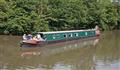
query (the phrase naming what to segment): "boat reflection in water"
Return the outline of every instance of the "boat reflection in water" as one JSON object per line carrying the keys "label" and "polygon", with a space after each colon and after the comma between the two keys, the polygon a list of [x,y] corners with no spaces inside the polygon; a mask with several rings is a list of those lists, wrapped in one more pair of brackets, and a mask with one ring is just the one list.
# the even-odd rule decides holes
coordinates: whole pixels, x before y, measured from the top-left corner
{"label": "boat reflection in water", "polygon": [[25,45],[21,47],[21,55],[22,57],[33,56],[50,56],[52,54],[62,53],[63,52],[68,51],[79,48],[79,49],[83,47],[94,46],[92,47],[96,46],[96,45],[99,41],[99,37],[95,37],[86,39],[79,40],[75,40],[63,42],[51,44],[46,45],[42,46],[36,45],[37,46],[33,45]]}

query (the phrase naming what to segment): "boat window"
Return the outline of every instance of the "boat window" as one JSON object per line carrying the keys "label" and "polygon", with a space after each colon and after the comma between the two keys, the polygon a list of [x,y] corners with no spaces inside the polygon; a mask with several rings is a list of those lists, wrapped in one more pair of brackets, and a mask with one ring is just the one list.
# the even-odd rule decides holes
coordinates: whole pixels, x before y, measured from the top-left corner
{"label": "boat window", "polygon": [[72,34],[69,34],[69,37],[72,37]]}
{"label": "boat window", "polygon": [[86,31],[85,35],[87,36],[88,35]]}
{"label": "boat window", "polygon": [[67,35],[64,35],[64,37],[67,37]]}
{"label": "boat window", "polygon": [[71,36],[72,37],[73,37],[72,33]]}
{"label": "boat window", "polygon": [[78,33],[75,33],[75,36],[78,36]]}
{"label": "boat window", "polygon": [[54,40],[56,37],[53,37]]}

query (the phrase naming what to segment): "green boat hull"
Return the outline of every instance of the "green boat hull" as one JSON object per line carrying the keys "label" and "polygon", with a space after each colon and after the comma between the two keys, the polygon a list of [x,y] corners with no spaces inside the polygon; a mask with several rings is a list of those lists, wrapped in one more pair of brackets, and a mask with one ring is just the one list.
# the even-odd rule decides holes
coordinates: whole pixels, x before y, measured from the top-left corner
{"label": "green boat hull", "polygon": [[91,37],[95,37],[96,35],[95,30],[84,30],[82,31],[72,31],[66,32],[62,31],[64,32],[59,32],[59,31],[56,33],[57,32],[53,33],[55,32],[51,33],[39,33],[41,34],[43,39],[47,42],[61,41],[71,40],[78,39]]}

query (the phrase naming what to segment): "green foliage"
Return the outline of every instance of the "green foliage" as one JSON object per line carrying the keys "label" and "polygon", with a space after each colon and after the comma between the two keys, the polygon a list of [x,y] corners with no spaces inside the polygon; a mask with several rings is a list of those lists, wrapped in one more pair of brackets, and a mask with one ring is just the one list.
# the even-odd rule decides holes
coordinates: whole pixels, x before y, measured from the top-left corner
{"label": "green foliage", "polygon": [[94,28],[95,25],[99,25],[103,30],[109,30],[118,29],[120,26],[120,5],[112,4],[109,0],[97,2],[96,0],[0,0],[0,33],[7,33],[20,35],[20,34],[32,32],[47,31],[64,30],[81,29],[86,28],[86,29],[90,28]]}

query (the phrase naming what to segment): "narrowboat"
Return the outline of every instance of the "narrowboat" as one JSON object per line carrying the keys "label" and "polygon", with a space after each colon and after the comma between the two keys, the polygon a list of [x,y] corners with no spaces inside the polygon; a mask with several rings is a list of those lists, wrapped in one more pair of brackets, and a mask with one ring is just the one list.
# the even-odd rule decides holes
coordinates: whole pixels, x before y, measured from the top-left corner
{"label": "narrowboat", "polygon": [[59,31],[45,32],[37,32],[36,35],[40,35],[39,38],[39,39],[25,40],[22,41],[22,44],[33,44],[31,45],[43,44],[54,43],[63,41],[67,41],[71,40],[80,39],[92,37],[99,36],[100,34],[100,30],[99,32],[98,27],[96,27],[93,29],[80,30],[76,30],[64,31]]}

